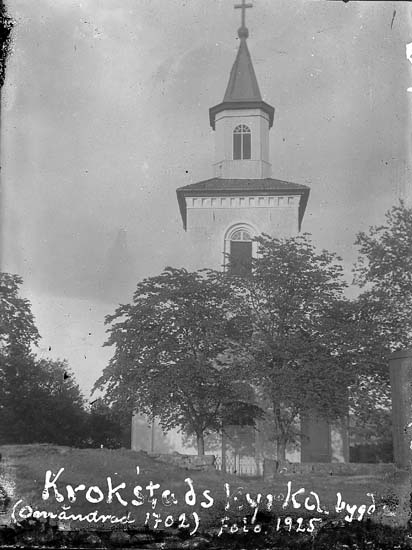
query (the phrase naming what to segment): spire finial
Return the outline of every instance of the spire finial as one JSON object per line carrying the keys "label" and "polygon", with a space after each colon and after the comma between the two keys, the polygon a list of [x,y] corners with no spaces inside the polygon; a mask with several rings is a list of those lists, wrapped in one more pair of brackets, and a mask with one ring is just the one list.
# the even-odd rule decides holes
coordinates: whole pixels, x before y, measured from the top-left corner
{"label": "spire finial", "polygon": [[248,38],[248,30],[245,24],[245,15],[246,9],[251,8],[254,6],[250,3],[246,3],[246,0],[242,0],[242,4],[236,4],[233,9],[240,9],[242,10],[241,17],[241,26],[238,30],[238,35],[240,39],[244,38],[244,39]]}

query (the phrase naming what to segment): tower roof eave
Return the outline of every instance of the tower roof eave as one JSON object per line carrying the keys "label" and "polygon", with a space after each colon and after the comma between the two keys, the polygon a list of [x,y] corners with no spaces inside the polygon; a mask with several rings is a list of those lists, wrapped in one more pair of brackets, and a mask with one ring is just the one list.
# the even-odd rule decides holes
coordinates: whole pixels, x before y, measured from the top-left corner
{"label": "tower roof eave", "polygon": [[255,101],[249,100],[235,100],[231,101],[224,101],[221,103],[210,108],[209,113],[210,126],[215,130],[215,123],[216,115],[221,112],[225,110],[253,109],[260,109],[265,112],[266,112],[269,118],[269,128],[272,127],[274,118],[275,108],[270,105],[262,100]]}
{"label": "tower roof eave", "polygon": [[187,218],[186,197],[233,196],[248,196],[252,195],[271,196],[275,196],[296,195],[300,196],[298,222],[300,231],[309,196],[310,190],[308,186],[291,182],[269,178],[253,180],[247,179],[234,179],[212,178],[211,179],[202,181],[181,187],[176,190],[178,202],[183,224],[184,230],[187,230]]}

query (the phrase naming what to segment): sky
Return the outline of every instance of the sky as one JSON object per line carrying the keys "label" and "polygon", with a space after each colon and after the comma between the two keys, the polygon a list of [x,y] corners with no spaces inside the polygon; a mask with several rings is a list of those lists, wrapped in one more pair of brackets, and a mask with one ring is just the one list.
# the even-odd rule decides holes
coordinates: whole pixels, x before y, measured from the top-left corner
{"label": "sky", "polygon": [[[102,345],[106,339],[104,319],[120,303],[128,302],[139,279],[159,273],[166,265],[185,266],[186,241],[175,194],[177,187],[212,177],[214,137],[208,121],[208,109],[222,100],[238,45],[239,10],[234,10],[232,0],[35,0],[11,0],[5,4],[15,22],[12,48],[2,95],[1,153],[3,201],[1,214],[2,270],[19,274],[24,279],[23,295],[29,298],[42,339],[37,353],[42,357],[67,358],[86,397],[113,352]],[[356,255],[355,234],[383,221],[385,211],[409,193],[411,177],[410,138],[412,67],[405,55],[406,44],[412,41],[411,10],[409,2],[340,2],[308,0],[255,0],[246,17],[250,35],[248,43],[262,95],[276,110],[270,145],[273,177],[310,186],[311,192],[302,230],[311,233],[316,245],[342,255],[348,280]]]}

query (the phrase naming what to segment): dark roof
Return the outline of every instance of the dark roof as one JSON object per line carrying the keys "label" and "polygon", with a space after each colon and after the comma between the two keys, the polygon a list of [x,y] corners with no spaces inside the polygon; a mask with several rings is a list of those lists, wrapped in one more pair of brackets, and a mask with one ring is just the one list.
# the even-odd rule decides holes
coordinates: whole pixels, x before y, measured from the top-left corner
{"label": "dark roof", "polygon": [[234,195],[239,196],[258,195],[301,195],[299,207],[299,229],[305,212],[310,190],[308,186],[276,179],[272,178],[256,179],[234,179],[212,178],[178,188],[176,191],[184,228],[186,230],[187,215],[185,197],[189,197],[206,196],[212,194],[219,196]]}
{"label": "dark roof", "polygon": [[216,114],[224,110],[249,109],[257,108],[262,110],[268,114],[269,118],[269,127],[273,126],[274,108],[263,101],[261,95],[250,54],[248,48],[246,40],[246,35],[240,38],[240,43],[237,55],[231,71],[229,80],[223,100],[223,102],[209,109],[210,126],[215,130],[215,120]]}
{"label": "dark roof", "polygon": [[300,184],[272,178],[256,179],[239,178],[235,179],[227,179],[214,177],[210,179],[187,185],[178,189],[178,191],[186,191],[189,197],[191,191],[206,191],[215,190],[220,191],[237,190],[243,192],[250,190],[254,192],[259,191],[268,191],[299,190],[301,191],[310,189],[307,186]]}
{"label": "dark roof", "polygon": [[237,55],[231,71],[229,80],[223,101],[225,102],[240,101],[262,101],[262,99],[251,58],[247,44],[246,39],[241,39]]}

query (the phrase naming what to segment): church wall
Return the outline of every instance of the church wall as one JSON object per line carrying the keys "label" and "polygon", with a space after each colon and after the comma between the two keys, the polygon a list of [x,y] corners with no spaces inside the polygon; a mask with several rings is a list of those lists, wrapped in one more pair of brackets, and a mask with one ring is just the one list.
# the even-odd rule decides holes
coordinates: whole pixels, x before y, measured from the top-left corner
{"label": "church wall", "polygon": [[[190,243],[189,268],[196,269],[207,267],[215,269],[222,269],[224,261],[225,238],[228,230],[237,224],[249,224],[256,235],[265,233],[278,237],[288,237],[298,233],[298,213],[299,197],[241,197],[234,198],[239,204],[241,200],[246,201],[254,200],[257,205],[260,200],[268,204],[270,199],[276,200],[280,199],[285,202],[285,206],[267,207],[263,206],[253,207],[215,208],[188,208],[188,235]],[[287,204],[289,198],[291,199],[291,205]],[[220,196],[216,201],[221,200]]]}
{"label": "church wall", "polygon": [[346,418],[339,423],[333,424],[330,427],[331,437],[330,435],[331,445],[331,462],[349,462],[349,437],[348,422]]}
{"label": "church wall", "polygon": [[389,359],[391,391],[392,397],[392,430],[394,449],[394,457],[397,467],[402,469],[410,468],[411,464],[412,418],[412,349],[392,353]]}
{"label": "church wall", "polygon": [[236,179],[261,179],[270,177],[271,171],[271,165],[263,161],[253,160],[222,160],[214,165],[214,175],[219,178]]}
{"label": "church wall", "polygon": [[[259,109],[251,109],[242,111],[230,110],[223,111],[216,116],[215,131],[215,176],[229,179],[234,178],[239,178],[243,179],[248,178],[257,179],[270,177],[271,173],[271,167],[269,161],[269,122],[268,115],[263,111]],[[233,160],[233,131],[238,124],[245,124],[251,129],[251,160]]]}
{"label": "church wall", "polygon": [[[269,155],[269,120],[265,118],[265,121],[260,123],[260,140],[261,154],[261,158],[268,162],[270,158]],[[271,164],[269,164],[269,173],[267,177],[269,177],[272,175]]]}
{"label": "church wall", "polygon": [[331,436],[330,425],[327,420],[310,415],[312,416],[303,416],[301,419],[301,430],[304,435],[301,444],[301,458],[302,462],[318,462],[327,463],[331,461]]}
{"label": "church wall", "polygon": [[261,159],[269,162],[269,155],[262,156],[262,150],[261,143],[269,141],[269,119],[267,114],[263,111],[259,109],[249,109],[245,110],[226,110],[216,115],[215,127],[216,161],[223,159],[230,160],[233,158],[232,151],[232,139],[233,131],[238,124],[246,124],[250,129],[252,133],[252,159],[257,160]]}

